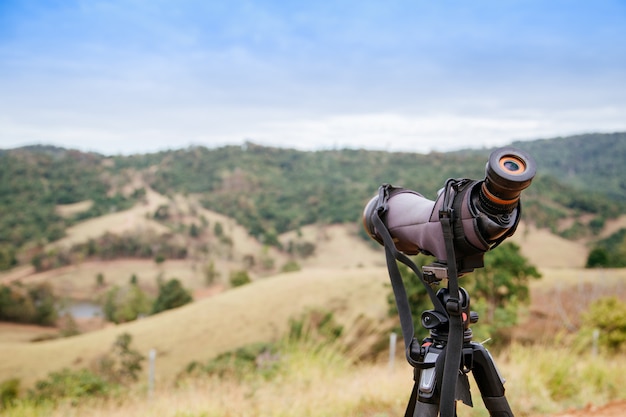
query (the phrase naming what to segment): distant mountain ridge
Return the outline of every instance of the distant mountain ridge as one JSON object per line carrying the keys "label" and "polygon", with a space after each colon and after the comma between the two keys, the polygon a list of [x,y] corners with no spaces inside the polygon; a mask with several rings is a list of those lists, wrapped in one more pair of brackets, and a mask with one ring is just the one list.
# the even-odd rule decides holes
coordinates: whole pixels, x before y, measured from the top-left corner
{"label": "distant mountain ridge", "polygon": [[555,177],[561,181],[582,190],[588,190],[605,194],[611,198],[620,201],[626,201],[626,131],[607,134],[590,134],[522,142],[514,142],[512,145],[528,152],[535,158],[541,171]]}

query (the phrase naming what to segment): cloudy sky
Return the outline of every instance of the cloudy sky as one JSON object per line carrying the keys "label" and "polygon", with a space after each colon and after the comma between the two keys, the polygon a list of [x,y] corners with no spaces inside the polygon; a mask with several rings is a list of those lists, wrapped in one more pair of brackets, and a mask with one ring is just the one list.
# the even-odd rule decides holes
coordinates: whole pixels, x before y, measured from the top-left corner
{"label": "cloudy sky", "polygon": [[198,145],[212,147],[248,142],[310,150],[346,147],[424,152],[508,144],[513,141],[591,132],[626,131],[626,0],[421,0],[401,1],[357,0],[311,1],[260,0],[256,1],[178,0],[0,0],[0,149],[32,144],[49,144],[109,154],[140,153]]}

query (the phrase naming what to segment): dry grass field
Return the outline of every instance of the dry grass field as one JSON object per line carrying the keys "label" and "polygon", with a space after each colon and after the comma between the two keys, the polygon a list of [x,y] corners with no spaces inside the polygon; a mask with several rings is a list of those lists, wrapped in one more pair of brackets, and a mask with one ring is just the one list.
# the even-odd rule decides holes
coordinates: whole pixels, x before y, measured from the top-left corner
{"label": "dry grass field", "polygon": [[[19,377],[28,384],[56,369],[87,365],[98,356],[106,352],[119,334],[126,332],[133,335],[133,342],[140,351],[157,350],[159,359],[159,377],[170,382],[187,364],[195,360],[205,361],[220,353],[249,343],[279,339],[284,333],[290,318],[295,318],[308,309],[320,309],[334,311],[338,321],[349,329],[352,324],[373,326],[386,324],[386,270],[369,268],[340,271],[329,269],[311,269],[258,280],[249,285],[224,292],[216,296],[203,299],[186,306],[136,321],[69,338],[36,343],[27,343],[14,336],[3,338],[0,344],[0,374]],[[13,327],[2,330],[8,333],[14,333]]]}

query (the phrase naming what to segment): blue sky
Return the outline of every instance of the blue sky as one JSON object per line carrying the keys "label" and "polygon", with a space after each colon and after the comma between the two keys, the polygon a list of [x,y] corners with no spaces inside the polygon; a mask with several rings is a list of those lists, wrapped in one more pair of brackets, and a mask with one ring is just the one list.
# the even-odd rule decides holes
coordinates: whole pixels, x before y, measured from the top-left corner
{"label": "blue sky", "polygon": [[49,144],[109,154],[131,154],[201,145],[212,147],[248,142],[310,150],[344,147],[425,152],[508,144],[513,141],[591,132],[626,131],[626,1],[583,0],[365,1],[200,1],[192,0],[26,1],[0,0],[0,149],[32,144]]}

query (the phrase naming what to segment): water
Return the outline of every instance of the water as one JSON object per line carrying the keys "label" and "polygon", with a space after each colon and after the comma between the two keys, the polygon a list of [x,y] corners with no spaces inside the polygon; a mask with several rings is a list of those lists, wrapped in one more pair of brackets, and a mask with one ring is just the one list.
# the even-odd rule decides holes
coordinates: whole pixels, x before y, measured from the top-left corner
{"label": "water", "polygon": [[103,315],[102,307],[100,305],[90,301],[71,300],[59,311],[60,315],[68,313],[77,319],[81,318],[85,318],[102,317]]}

